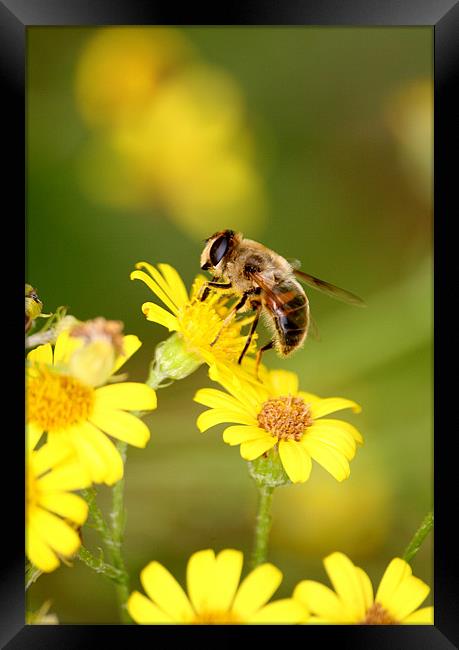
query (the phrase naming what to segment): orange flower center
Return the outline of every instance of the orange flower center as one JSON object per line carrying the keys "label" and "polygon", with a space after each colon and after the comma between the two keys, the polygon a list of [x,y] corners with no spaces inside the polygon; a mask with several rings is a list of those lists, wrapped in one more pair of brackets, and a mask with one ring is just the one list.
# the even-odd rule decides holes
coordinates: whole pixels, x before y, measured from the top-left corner
{"label": "orange flower center", "polygon": [[376,602],[367,610],[365,618],[361,624],[374,625],[387,625],[396,624],[396,622],[387,611],[378,603]]}
{"label": "orange flower center", "polygon": [[194,624],[236,624],[244,622],[231,611],[205,611],[198,614],[197,613],[195,619],[191,622]]}
{"label": "orange flower center", "polygon": [[42,368],[37,375],[27,382],[27,420],[34,423],[45,431],[52,432],[66,429],[82,421],[87,420],[93,409],[94,401],[94,390],[73,377],[52,372]]}
{"label": "orange flower center", "polygon": [[264,403],[261,411],[258,415],[258,425],[280,440],[292,440],[299,441],[307,428],[312,425],[313,420],[310,414],[310,406],[306,404],[302,398],[290,396],[272,398]]}

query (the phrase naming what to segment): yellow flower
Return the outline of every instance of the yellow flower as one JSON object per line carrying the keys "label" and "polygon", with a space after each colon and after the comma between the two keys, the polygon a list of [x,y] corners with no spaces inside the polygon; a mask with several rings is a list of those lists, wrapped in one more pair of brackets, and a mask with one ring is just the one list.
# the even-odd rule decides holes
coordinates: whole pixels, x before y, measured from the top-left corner
{"label": "yellow flower", "polygon": [[211,408],[198,416],[197,425],[202,432],[218,424],[232,422],[237,424],[227,428],[223,434],[224,441],[231,445],[240,445],[241,456],[246,460],[252,461],[274,448],[274,453],[278,453],[286,473],[293,483],[301,483],[309,478],[313,459],[321,465],[340,482],[350,476],[349,461],[354,457],[357,445],[363,442],[362,436],[353,425],[343,421],[322,417],[342,409],[350,408],[359,413],[361,409],[355,402],[340,397],[322,398],[299,390],[297,374],[283,370],[263,371],[260,382],[244,381],[242,373],[230,372],[222,366],[211,368],[209,373],[211,378],[219,382],[230,394],[212,388],[200,389],[195,396],[195,401]]}
{"label": "yellow flower", "polygon": [[221,224],[231,220],[234,228],[243,229],[249,225],[253,231],[264,219],[266,208],[264,185],[254,160],[252,136],[248,129],[243,98],[237,85],[225,71],[202,64],[185,67],[181,74],[171,75],[161,86],[152,103],[138,119],[127,122],[113,133],[110,143],[114,156],[126,162],[137,178],[143,181],[143,192],[146,200],[166,207],[170,215],[180,227],[200,238],[221,228]]}
{"label": "yellow flower", "polygon": [[88,123],[94,126],[112,127],[132,120],[136,121],[150,104],[162,83],[179,66],[188,59],[190,47],[179,31],[167,28],[110,27],[94,30],[94,36],[88,40],[78,65],[76,80],[76,95],[81,113]]}
{"label": "yellow flower", "polygon": [[150,562],[141,573],[141,582],[149,598],[134,590],[128,601],[128,612],[137,623],[148,624],[164,623],[209,624],[272,623],[298,623],[306,620],[307,612],[302,604],[291,599],[283,599],[266,604],[282,582],[282,574],[274,565],[267,563],[260,565],[247,576],[239,586],[243,562],[243,552],[231,549],[222,550],[217,556],[211,549],[197,552],[190,557],[187,568],[187,595],[172,575],[158,562]]}
{"label": "yellow flower", "polygon": [[[63,331],[58,337],[53,351],[51,344],[42,345],[30,352],[28,356],[26,404],[27,402],[27,432],[31,446],[35,447],[43,433],[47,432],[49,443],[66,441],[73,448],[79,459],[87,469],[93,481],[111,485],[123,477],[123,463],[119,452],[106,434],[138,447],[145,447],[150,437],[148,426],[129,411],[156,409],[156,395],[154,390],[144,384],[132,382],[115,383],[97,388],[81,380],[70,372],[73,357],[84,345],[84,341],[70,336],[68,331]],[[112,370],[112,375],[142,344],[135,335],[123,336],[123,354],[118,354]]]}
{"label": "yellow flower", "polygon": [[28,447],[27,457],[26,510],[26,554],[32,564],[44,572],[51,572],[60,565],[59,557],[69,558],[75,554],[81,544],[79,536],[69,522],[80,526],[85,522],[89,508],[84,500],[70,491],[89,487],[91,480],[89,473],[76,459],[71,447],[65,444],[45,444],[35,451]]}
{"label": "yellow flower", "polygon": [[[233,319],[221,332],[215,345],[210,345],[220,331],[223,319],[229,310],[228,303],[235,295],[219,290],[211,292],[204,302],[199,301],[198,295],[204,281],[203,276],[197,276],[189,296],[181,277],[174,268],[167,264],[157,264],[159,271],[152,265],[145,262],[141,262],[135,265],[138,270],[131,272],[131,279],[138,279],[143,281],[168,309],[163,308],[152,302],[147,302],[142,305],[142,310],[148,320],[164,326],[171,332],[177,332],[185,347],[186,352],[196,360],[197,365],[206,362],[210,364],[219,361],[227,364],[235,363],[244,347],[246,337],[241,334],[241,328],[253,320],[253,316],[244,317],[240,320]],[[247,353],[254,352],[256,334]],[[149,274],[139,269],[146,269]]]}
{"label": "yellow flower", "polygon": [[355,566],[347,556],[336,551],[324,559],[325,568],[335,591],[317,582],[306,580],[299,583],[294,591],[293,597],[307,608],[313,614],[309,622],[348,624],[408,624],[433,623],[433,607],[418,608],[428,596],[431,588],[412,574],[411,566],[402,559],[394,558],[387,567],[375,596],[371,582],[367,574],[360,568]]}

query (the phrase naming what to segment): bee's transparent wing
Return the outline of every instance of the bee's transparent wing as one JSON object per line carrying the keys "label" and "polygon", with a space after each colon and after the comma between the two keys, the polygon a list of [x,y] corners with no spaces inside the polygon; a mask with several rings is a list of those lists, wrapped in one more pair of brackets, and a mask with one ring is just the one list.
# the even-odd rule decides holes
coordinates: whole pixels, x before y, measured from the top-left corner
{"label": "bee's transparent wing", "polygon": [[334,298],[353,305],[360,306],[366,306],[364,301],[359,297],[352,293],[346,290],[301,271],[294,269],[295,275],[306,284]]}

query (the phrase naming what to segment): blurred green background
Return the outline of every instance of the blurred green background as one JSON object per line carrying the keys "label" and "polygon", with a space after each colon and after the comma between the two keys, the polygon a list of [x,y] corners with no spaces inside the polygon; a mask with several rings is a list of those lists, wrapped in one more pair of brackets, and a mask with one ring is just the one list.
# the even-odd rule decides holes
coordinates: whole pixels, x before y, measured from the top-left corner
{"label": "blurred green background", "polygon": [[[308,294],[321,341],[308,340],[304,349],[285,361],[267,353],[266,365],[298,371],[303,388],[324,396],[343,395],[363,404],[363,414],[349,416],[366,438],[351,466],[351,477],[340,485],[316,463],[306,485],[280,488],[275,495],[270,558],[285,574],[278,596],[287,595],[301,578],[327,580],[321,559],[334,550],[343,551],[377,583],[390,559],[402,552],[433,501],[432,350],[432,30],[428,28],[267,28],[213,27],[170,30],[154,28],[28,28],[28,77],[27,280],[37,289],[47,312],[65,303],[80,320],[98,316],[125,321],[125,332],[138,334],[144,345],[126,367],[132,379],[144,381],[155,345],[168,334],[161,326],[146,322],[139,307],[152,298],[143,284],[130,282],[129,274],[137,261],[168,262],[177,268],[189,286],[198,269],[203,238],[222,228],[238,228],[289,258],[300,259],[303,270],[353,291],[367,300],[366,310],[355,309],[310,290]],[[126,471],[127,522],[124,555],[136,589],[141,568],[155,558],[183,580],[188,555],[201,548],[237,548],[250,553],[257,494],[237,449],[223,444],[220,427],[200,435],[194,422],[202,409],[191,400],[196,389],[211,384],[204,368],[158,394],[159,409],[148,419],[153,437],[145,450],[130,448]],[[29,592],[29,607],[36,609],[48,598],[62,623],[109,623],[118,621],[113,586],[77,562],[39,579]],[[414,559],[413,572],[432,586],[432,537]],[[95,550],[98,541],[84,528],[86,543]],[[107,505],[108,489],[100,488],[101,504]]]}

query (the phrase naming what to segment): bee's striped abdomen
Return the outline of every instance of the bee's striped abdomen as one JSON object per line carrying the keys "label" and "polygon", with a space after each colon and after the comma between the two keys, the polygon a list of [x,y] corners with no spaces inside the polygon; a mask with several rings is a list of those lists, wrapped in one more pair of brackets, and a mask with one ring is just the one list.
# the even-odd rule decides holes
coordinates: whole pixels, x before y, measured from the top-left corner
{"label": "bee's striped abdomen", "polygon": [[282,355],[287,356],[302,344],[307,334],[309,323],[309,305],[307,297],[301,285],[294,280],[289,278],[282,281],[272,287],[271,291],[278,300],[275,300],[269,296],[265,297],[265,303],[273,318],[278,338],[276,342],[276,347]]}

